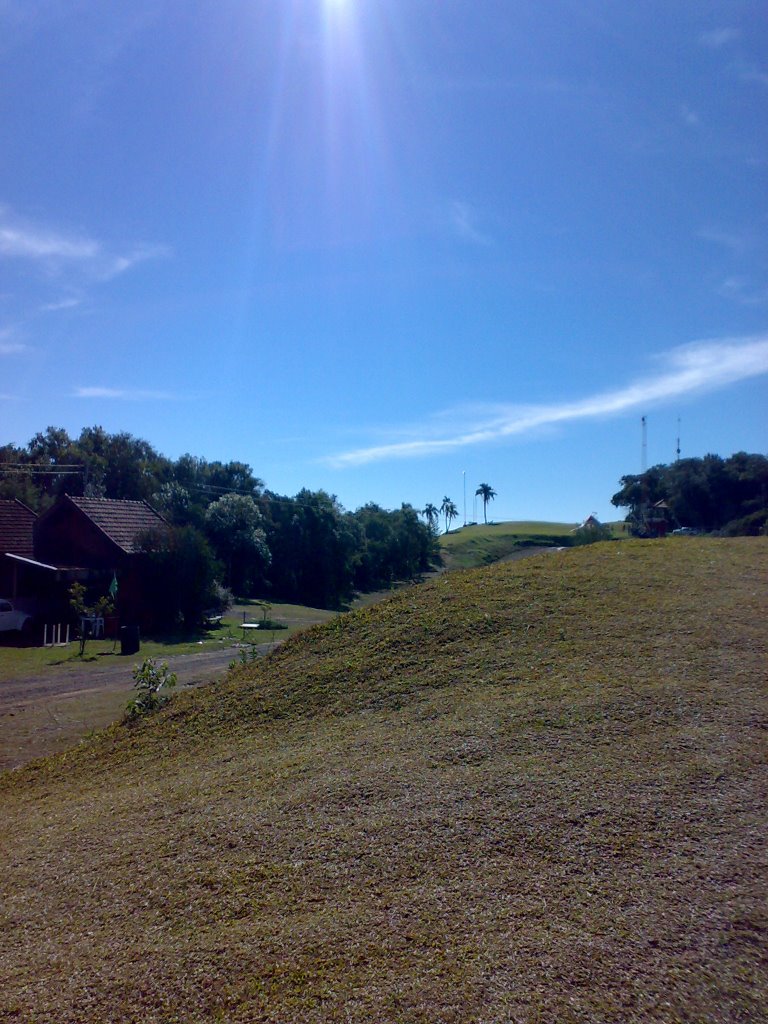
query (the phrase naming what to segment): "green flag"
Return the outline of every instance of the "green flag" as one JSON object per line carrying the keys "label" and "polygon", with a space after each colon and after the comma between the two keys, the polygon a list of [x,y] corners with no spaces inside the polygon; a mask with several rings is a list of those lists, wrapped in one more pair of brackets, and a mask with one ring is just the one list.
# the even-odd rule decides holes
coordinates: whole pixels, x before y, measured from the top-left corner
{"label": "green flag", "polygon": [[108,591],[110,596],[113,600],[116,598],[118,590],[118,583],[117,579],[116,574],[113,574],[113,579],[110,584]]}

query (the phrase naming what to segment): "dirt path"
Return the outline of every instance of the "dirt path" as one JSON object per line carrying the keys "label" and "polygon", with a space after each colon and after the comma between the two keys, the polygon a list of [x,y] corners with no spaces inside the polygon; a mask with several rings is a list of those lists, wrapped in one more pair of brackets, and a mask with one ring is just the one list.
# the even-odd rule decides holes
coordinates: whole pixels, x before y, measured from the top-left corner
{"label": "dirt path", "polygon": [[[5,683],[0,686],[0,770],[15,768],[33,759],[63,750],[75,743],[90,731],[103,728],[119,718],[130,696],[133,684],[132,672],[139,659],[116,657],[101,666],[89,666],[84,673],[82,666],[69,666]],[[224,676],[231,661],[238,657],[237,647],[228,646],[218,650],[173,656],[162,658],[176,674],[179,687],[187,688],[206,684]],[[263,655],[275,645],[268,643],[257,646]]]}

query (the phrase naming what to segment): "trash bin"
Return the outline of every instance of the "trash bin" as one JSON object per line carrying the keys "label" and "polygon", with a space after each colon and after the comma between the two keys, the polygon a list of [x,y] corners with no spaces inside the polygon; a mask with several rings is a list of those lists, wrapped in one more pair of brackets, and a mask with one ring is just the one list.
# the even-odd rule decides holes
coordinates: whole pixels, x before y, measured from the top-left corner
{"label": "trash bin", "polygon": [[129,626],[121,626],[120,631],[121,655],[133,655],[140,651],[140,642],[139,627],[134,625]]}

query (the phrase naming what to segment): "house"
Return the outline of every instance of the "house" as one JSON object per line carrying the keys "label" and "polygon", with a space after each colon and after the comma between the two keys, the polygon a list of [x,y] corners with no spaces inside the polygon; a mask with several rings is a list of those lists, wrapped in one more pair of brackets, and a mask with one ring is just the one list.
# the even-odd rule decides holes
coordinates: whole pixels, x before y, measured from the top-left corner
{"label": "house", "polygon": [[77,579],[99,596],[106,595],[113,580],[118,580],[117,604],[121,622],[147,625],[142,596],[142,576],[146,557],[142,551],[141,538],[150,532],[167,531],[168,525],[165,519],[145,501],[65,496],[37,519],[33,528],[35,560],[54,569],[60,578]]}
{"label": "house", "polygon": [[575,529],[580,530],[601,530],[602,525],[593,512]]}
{"label": "house", "polygon": [[33,527],[38,516],[19,499],[0,499],[0,595],[14,599],[18,598],[20,591],[20,576],[24,577],[34,559],[34,546]]}
{"label": "house", "polygon": [[33,526],[37,516],[30,508],[18,499],[0,499],[0,554],[13,553],[20,556],[32,558],[34,554],[33,542]]}
{"label": "house", "polygon": [[672,528],[673,524],[673,520],[670,508],[666,501],[662,499],[658,501],[654,504],[646,511],[645,520],[647,535],[653,537],[664,537]]}

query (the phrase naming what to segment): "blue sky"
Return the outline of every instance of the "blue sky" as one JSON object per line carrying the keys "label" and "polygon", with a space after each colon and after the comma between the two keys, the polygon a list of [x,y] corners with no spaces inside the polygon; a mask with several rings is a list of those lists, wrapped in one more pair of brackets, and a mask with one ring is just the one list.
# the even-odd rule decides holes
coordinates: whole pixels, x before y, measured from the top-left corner
{"label": "blue sky", "polygon": [[246,460],[275,492],[324,487],[352,510],[370,499],[388,507],[452,499],[472,519],[476,485],[488,481],[499,494],[489,511],[497,519],[610,517],[620,475],[641,468],[641,415],[648,417],[647,464],[674,460],[679,424],[683,456],[765,450],[768,359],[768,120],[768,29],[761,2],[556,0],[326,0],[0,0],[0,440],[24,443],[49,424],[77,432],[94,423],[145,438],[164,454]]}

